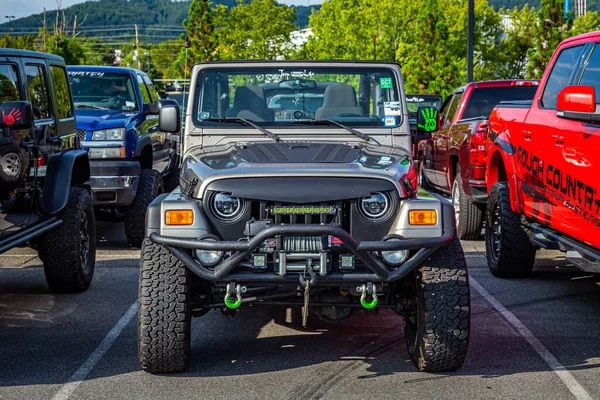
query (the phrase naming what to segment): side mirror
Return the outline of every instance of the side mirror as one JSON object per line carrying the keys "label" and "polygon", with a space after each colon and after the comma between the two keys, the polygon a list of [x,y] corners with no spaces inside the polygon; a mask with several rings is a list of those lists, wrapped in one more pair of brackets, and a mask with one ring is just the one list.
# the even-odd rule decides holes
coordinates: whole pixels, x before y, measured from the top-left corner
{"label": "side mirror", "polygon": [[439,111],[436,107],[430,106],[420,106],[417,110],[417,133],[420,134],[428,133],[430,134],[440,129],[440,115]]}
{"label": "side mirror", "polygon": [[596,107],[595,90],[593,86],[587,86],[582,85],[578,86],[567,86],[558,93],[557,102],[557,109],[556,113],[558,117],[586,121],[596,121],[598,116],[591,117],[596,111]]}
{"label": "side mirror", "polygon": [[32,107],[30,103],[25,101],[9,101],[7,102],[0,103],[0,128],[8,128],[16,130],[29,129],[33,127],[33,120]]}
{"label": "side mirror", "polygon": [[162,100],[158,102],[159,114],[159,129],[161,132],[176,133],[180,132],[181,128],[181,122],[180,109],[175,100]]}

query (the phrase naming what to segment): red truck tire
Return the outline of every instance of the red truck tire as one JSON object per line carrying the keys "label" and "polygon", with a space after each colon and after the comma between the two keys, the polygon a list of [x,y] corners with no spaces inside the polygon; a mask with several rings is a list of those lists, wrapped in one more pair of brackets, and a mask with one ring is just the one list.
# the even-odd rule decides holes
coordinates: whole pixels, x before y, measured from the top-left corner
{"label": "red truck tire", "polygon": [[535,259],[536,250],[530,241],[530,231],[523,222],[523,217],[512,210],[510,205],[509,188],[507,182],[498,182],[493,185],[489,194],[487,205],[485,239],[488,266],[492,274],[499,277],[527,277],[531,274]]}
{"label": "red truck tire", "polygon": [[462,240],[476,240],[480,238],[483,226],[484,214],[485,209],[468,197],[464,191],[461,179],[460,169],[458,169],[452,188],[452,203],[454,207],[457,230],[458,237]]}

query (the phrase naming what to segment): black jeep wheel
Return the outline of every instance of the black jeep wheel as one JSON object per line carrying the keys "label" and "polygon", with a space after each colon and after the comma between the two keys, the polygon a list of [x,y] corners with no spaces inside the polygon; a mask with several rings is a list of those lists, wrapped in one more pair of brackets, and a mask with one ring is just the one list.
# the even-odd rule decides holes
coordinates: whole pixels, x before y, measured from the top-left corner
{"label": "black jeep wheel", "polygon": [[425,174],[425,159],[422,157],[419,163],[418,185],[425,190],[431,190],[432,188]]}
{"label": "black jeep wheel", "polygon": [[476,203],[465,194],[460,177],[460,169],[458,169],[457,174],[452,187],[452,202],[454,207],[456,224],[458,237],[462,240],[475,240],[480,238],[483,226],[484,216],[484,208],[480,205]]}
{"label": "black jeep wheel", "polygon": [[498,182],[492,186],[487,204],[485,237],[488,266],[493,275],[501,277],[525,277],[530,275],[535,261],[536,248],[530,243],[530,231],[523,223],[521,215],[513,212],[510,205],[509,189],[507,182]]}
{"label": "black jeep wheel", "polygon": [[414,281],[408,285],[413,293],[414,309],[404,317],[404,329],[409,356],[419,370],[430,372],[455,370],[461,367],[467,354],[470,326],[470,296],[467,269],[463,251],[458,238],[452,244],[439,249],[414,273]]}
{"label": "black jeep wheel", "polygon": [[163,184],[161,176],[157,171],[149,169],[143,169],[141,172],[136,196],[133,202],[125,209],[124,218],[125,231],[128,245],[134,247],[140,247],[145,235],[145,216],[148,205],[163,191]]}
{"label": "black jeep wheel", "polygon": [[63,222],[60,226],[42,237],[40,252],[43,256],[43,262],[46,279],[51,289],[57,292],[80,292],[86,290],[90,285],[94,272],[96,252],[96,225],[91,196],[88,191],[82,188],[74,187],[70,189],[70,195],[66,206],[59,215]]}
{"label": "black jeep wheel", "polygon": [[14,144],[0,147],[0,186],[4,189],[8,190],[13,189],[21,182],[27,171],[28,159],[24,157],[24,153],[17,145]]}
{"label": "black jeep wheel", "polygon": [[141,266],[139,282],[138,339],[138,354],[141,367],[144,371],[155,373],[180,372],[186,369],[190,356],[191,312],[191,293],[189,272],[185,266],[180,262],[165,248],[146,239],[143,244],[141,254]]}

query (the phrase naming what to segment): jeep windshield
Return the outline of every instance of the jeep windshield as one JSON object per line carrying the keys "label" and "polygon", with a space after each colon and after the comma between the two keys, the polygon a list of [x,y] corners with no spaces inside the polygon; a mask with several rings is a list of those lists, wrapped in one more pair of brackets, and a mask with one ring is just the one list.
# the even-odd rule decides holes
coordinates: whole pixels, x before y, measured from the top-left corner
{"label": "jeep windshield", "polygon": [[[336,121],[346,126],[361,127],[390,127],[399,125],[403,114],[402,105],[399,100],[398,85],[393,70],[385,67],[335,67],[321,66],[306,68],[300,66],[290,67],[208,67],[201,71],[195,91],[194,113],[195,124],[200,127],[212,127],[225,126],[224,118],[242,118],[262,126],[299,128],[301,121]],[[227,128],[232,129],[232,125],[228,123]]]}
{"label": "jeep windshield", "polygon": [[132,80],[129,74],[121,73],[112,73],[70,70],[68,71],[72,91],[74,104],[76,108],[102,109],[114,110],[133,111],[137,110],[135,91]]}
{"label": "jeep windshield", "polygon": [[432,106],[440,109],[442,105],[442,100],[440,96],[428,95],[413,95],[407,94],[407,105],[408,113],[410,118],[417,118],[417,113],[418,107],[423,106]]}

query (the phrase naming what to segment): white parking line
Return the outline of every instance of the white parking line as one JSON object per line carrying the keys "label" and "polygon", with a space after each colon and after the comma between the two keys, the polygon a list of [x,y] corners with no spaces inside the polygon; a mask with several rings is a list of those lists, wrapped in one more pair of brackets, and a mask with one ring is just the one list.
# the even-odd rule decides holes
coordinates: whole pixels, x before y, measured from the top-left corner
{"label": "white parking line", "polygon": [[529,343],[537,353],[558,376],[577,400],[592,400],[593,398],[589,393],[574,377],[558,360],[533,334],[514,314],[509,311],[483,287],[474,279],[470,276],[470,286],[476,290],[482,296],[519,332]]}
{"label": "white parking line", "polygon": [[52,397],[52,400],[66,400],[70,398],[73,393],[78,387],[87,377],[91,371],[111,347],[122,331],[125,327],[137,313],[138,303],[137,301],[132,304],[128,310],[111,330],[110,330],[101,343],[89,357],[69,379],[56,395]]}

